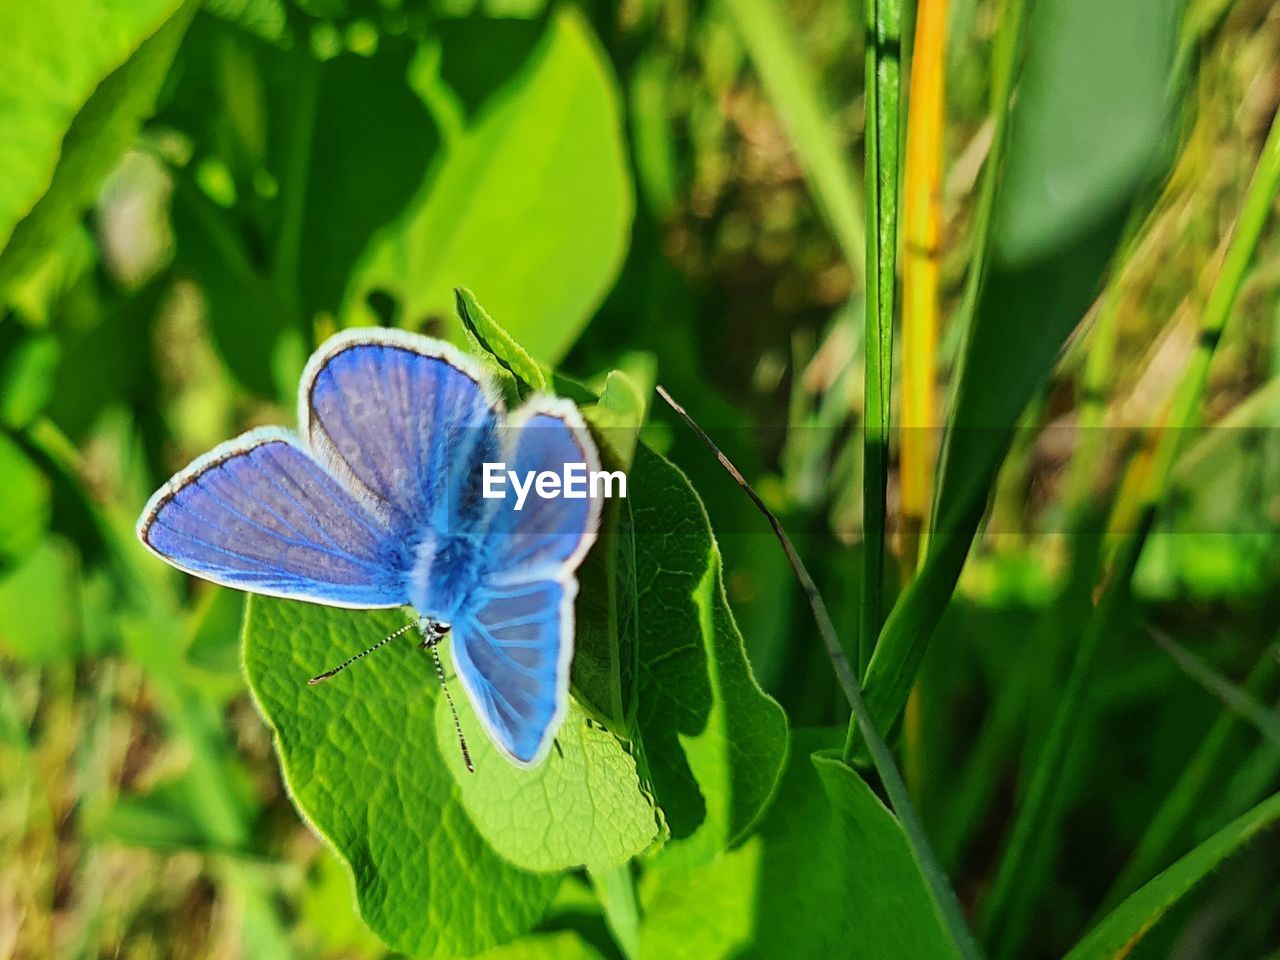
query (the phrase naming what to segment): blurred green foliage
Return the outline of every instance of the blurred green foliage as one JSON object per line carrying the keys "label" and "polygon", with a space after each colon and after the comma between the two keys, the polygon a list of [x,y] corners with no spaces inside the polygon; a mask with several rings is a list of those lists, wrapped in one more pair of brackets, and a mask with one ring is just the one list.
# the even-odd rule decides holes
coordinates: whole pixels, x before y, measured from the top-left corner
{"label": "blurred green foliage", "polygon": [[[964,956],[935,907],[921,844],[927,841],[990,956],[1260,960],[1280,946],[1277,838],[1280,514],[1275,427],[1280,417],[1280,255],[1273,190],[1254,176],[1274,162],[1280,23],[1267,0],[950,0],[940,382],[949,398],[932,539],[916,579],[899,581],[891,449],[885,626],[863,686],[899,762],[928,840],[903,827],[857,750],[843,758],[848,708],[778,542],[710,453],[652,401],[659,380],[705,425],[793,535],[853,655],[861,617],[864,248],[863,11],[825,0],[581,4],[525,0],[76,0],[46,6],[0,0],[0,787],[0,952],[23,957],[481,957],[487,960],[784,960]],[[478,773],[464,773],[430,667],[409,645],[389,647],[318,698],[304,679],[398,626],[399,618],[241,596],[173,573],[135,543],[132,520],[154,486],[211,445],[259,423],[291,423],[298,375],[311,349],[339,327],[396,325],[453,340],[486,362],[511,401],[548,387],[580,404],[609,464],[629,469],[630,498],[606,511],[602,537],[581,571],[573,711],[546,766],[516,771],[472,737]],[[1169,435],[1178,458],[1155,491],[1143,486],[1146,452]],[[1146,514],[1104,537],[1107,516],[1124,516],[1136,483]],[[915,5],[904,4],[904,79]],[[1167,422],[1182,395],[1196,400],[1185,421]],[[1198,363],[1207,373],[1199,391],[1179,386]],[[1262,232],[1233,229],[1244,206]],[[1212,296],[1225,326],[1204,329]]]}

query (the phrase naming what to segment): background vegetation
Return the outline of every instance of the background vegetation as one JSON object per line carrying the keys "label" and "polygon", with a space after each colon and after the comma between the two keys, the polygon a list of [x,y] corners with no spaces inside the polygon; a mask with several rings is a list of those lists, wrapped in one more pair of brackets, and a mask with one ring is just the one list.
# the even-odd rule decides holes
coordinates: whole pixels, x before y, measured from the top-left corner
{"label": "background vegetation", "polygon": [[[1280,950],[1280,728],[1280,450],[1280,240],[1272,220],[1280,161],[1280,16],[1267,0],[931,0],[555,3],[533,0],[72,0],[41,5],[0,1],[0,957],[254,957],[719,958],[1162,957],[1262,960]],[[142,552],[131,526],[149,491],[194,455],[252,425],[291,422],[297,377],[310,350],[335,328],[391,324],[454,339],[487,357],[513,397],[548,383],[582,403],[613,461],[631,465],[631,497],[584,569],[574,710],[546,769],[518,774],[472,737],[479,773],[463,775],[430,669],[409,646],[384,651],[318,700],[302,680],[400,624],[398,617],[256,601],[175,575]],[[714,436],[790,532],[828,607],[849,672],[841,674],[769,527],[693,434],[651,398],[660,380]],[[454,311],[456,286],[472,290],[470,334]]]}

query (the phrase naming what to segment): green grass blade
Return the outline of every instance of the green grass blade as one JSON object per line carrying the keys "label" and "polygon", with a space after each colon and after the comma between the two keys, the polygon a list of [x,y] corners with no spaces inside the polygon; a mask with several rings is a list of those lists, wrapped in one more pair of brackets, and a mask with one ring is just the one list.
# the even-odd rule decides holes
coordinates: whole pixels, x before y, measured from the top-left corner
{"label": "green grass blade", "polygon": [[[883,622],[884,558],[893,350],[893,328],[898,216],[901,9],[898,0],[865,0],[867,38],[865,77],[865,172],[870,235],[866,256],[867,285],[865,328],[863,529],[864,533],[863,581],[858,648],[859,676],[864,676]],[[855,742],[851,725],[848,754]]]}
{"label": "green grass blade", "polygon": [[1065,801],[1057,787],[1068,745],[1072,742],[1088,682],[1103,640],[1113,634],[1118,615],[1129,595],[1129,585],[1158,504],[1165,494],[1184,430],[1193,423],[1203,397],[1209,365],[1270,212],[1280,175],[1280,123],[1274,123],[1247,191],[1238,224],[1202,316],[1199,344],[1173,397],[1169,417],[1163,427],[1150,431],[1144,449],[1135,461],[1134,471],[1142,471],[1130,502],[1118,502],[1111,522],[1123,535],[1103,596],[1080,644],[1045,743],[1039,753],[982,913],[980,929],[985,936],[1001,933],[999,956],[1014,956],[1038,891],[1026,880],[1045,856],[1063,815]]}
{"label": "green grass blade", "polygon": [[1280,819],[1280,793],[1270,797],[1202,843],[1127,899],[1067,954],[1065,960],[1115,960],[1127,956],[1140,939],[1183,897],[1200,881],[1254,836]]}
{"label": "green grass blade", "polygon": [[1043,838],[1061,812],[1060,781],[1066,765],[1064,761],[1085,701],[1086,689],[1097,654],[1106,640],[1115,634],[1120,614],[1129,602],[1131,577],[1138,561],[1144,536],[1131,536],[1079,644],[1054,717],[1019,806],[1015,821],[979,919],[979,933],[989,942],[998,936],[997,956],[1016,956],[1016,945],[1025,931],[1027,915],[1035,892],[1025,880],[1033,873],[1045,846]]}
{"label": "green grass blade", "polygon": [[1256,728],[1262,737],[1280,746],[1280,715],[1269,709],[1246,690],[1232,683],[1189,649],[1164,632],[1148,626],[1147,631],[1154,641],[1189,677],[1222,702],[1227,709]]}
{"label": "green grass blade", "polygon": [[[1215,773],[1225,750],[1240,724],[1240,718],[1230,710],[1223,710],[1210,728],[1147,826],[1135,847],[1134,852],[1103,901],[1103,912],[1108,912],[1130,893],[1161,864],[1174,841],[1201,809],[1207,792],[1215,783]],[[1263,653],[1246,682],[1246,689],[1252,693],[1260,693],[1280,670],[1273,646]]]}
{"label": "green grass blade", "polygon": [[819,208],[854,276],[855,285],[863,279],[865,248],[865,213],[853,185],[857,179],[846,157],[838,149],[828,115],[798,39],[782,13],[783,8],[766,0],[728,0],[728,6],[767,94],[781,120]]}
{"label": "green grass blade", "polygon": [[[936,625],[953,592],[1019,418],[1050,377],[1062,346],[1092,303],[1135,199],[1165,158],[1164,143],[1176,85],[1170,83],[1181,0],[1145,0],[1117,7],[1104,0],[1041,0],[1027,16],[1025,61],[1017,81],[1017,111],[1009,115],[1008,150],[994,191],[988,236],[981,245],[974,307],[942,448],[928,553],[918,575],[889,614],[865,677],[868,701],[882,729],[891,729],[901,712]],[[1144,45],[1141,57],[1120,37],[1141,36]],[[1097,143],[1108,142],[1115,148],[1098,152]],[[1068,63],[1073,71],[1068,82],[1061,73]]]}

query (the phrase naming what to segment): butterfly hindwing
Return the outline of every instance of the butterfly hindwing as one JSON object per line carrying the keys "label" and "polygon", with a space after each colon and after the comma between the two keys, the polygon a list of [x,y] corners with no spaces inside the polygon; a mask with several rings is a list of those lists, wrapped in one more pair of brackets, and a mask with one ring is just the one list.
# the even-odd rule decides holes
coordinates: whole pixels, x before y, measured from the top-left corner
{"label": "butterfly hindwing", "polygon": [[151,498],[138,523],[138,536],[149,549],[180,569],[223,585],[270,595],[349,607],[389,607],[404,604],[404,557],[385,520],[358,499],[326,471],[283,430],[257,430],[219,446],[174,477]]}
{"label": "butterfly hindwing", "polygon": [[475,607],[453,626],[453,656],[457,674],[493,741],[516,762],[528,765],[539,761],[567,705],[568,657],[572,649],[572,607],[577,582],[534,579],[477,591]]}
{"label": "butterfly hindwing", "polygon": [[[494,541],[489,565],[464,617],[454,625],[453,651],[458,675],[492,738],[516,763],[535,764],[543,757],[568,706],[569,667],[573,648],[576,569],[595,539],[599,518],[599,500],[592,498],[539,497],[533,489],[519,511],[511,495],[499,501],[487,533]],[[581,464],[586,472],[599,470],[598,457],[577,409],[569,401],[536,398],[514,413],[509,421],[506,465],[520,476],[541,470],[562,474],[566,464]]]}

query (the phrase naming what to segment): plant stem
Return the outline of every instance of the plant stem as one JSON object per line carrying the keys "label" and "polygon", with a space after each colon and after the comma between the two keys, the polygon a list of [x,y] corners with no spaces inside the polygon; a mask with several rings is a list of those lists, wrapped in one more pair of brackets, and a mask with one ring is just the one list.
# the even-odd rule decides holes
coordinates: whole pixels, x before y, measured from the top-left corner
{"label": "plant stem", "polygon": [[934,461],[936,457],[938,404],[936,375],[939,328],[939,292],[942,231],[941,172],[945,118],[945,76],[948,0],[919,0],[909,84],[903,200],[902,383],[901,389],[900,472],[904,580],[910,578],[917,564],[931,500]]}
{"label": "plant stem", "polygon": [[629,863],[624,863],[618,867],[601,871],[588,870],[592,885],[602,906],[606,923],[626,960],[637,960],[640,953],[639,913],[634,884]]}
{"label": "plant stem", "polygon": [[837,678],[851,707],[854,722],[859,726],[893,809],[901,824],[914,861],[924,880],[936,914],[960,956],[966,960],[979,960],[982,954],[968,926],[957,898],[929,843],[923,824],[915,810],[906,786],[887,745],[874,726],[857,678],[845,654],[820,592],[780,522],[723,452],[678,403],[659,385],[655,390],[710,449],[767,520],[780,543],[808,601]]}

